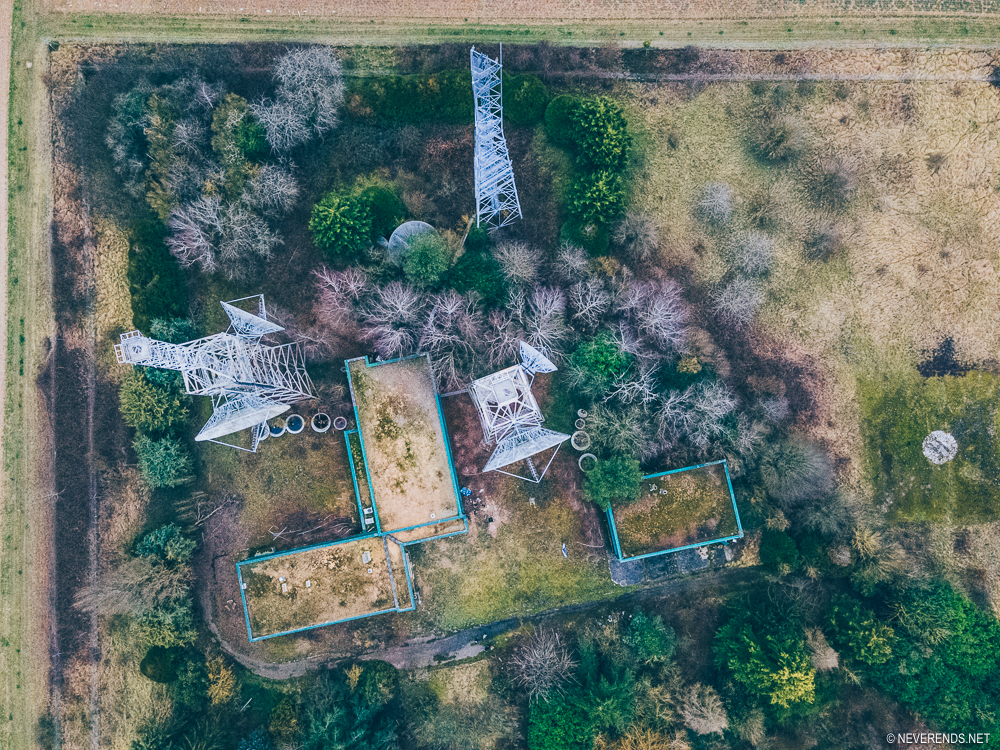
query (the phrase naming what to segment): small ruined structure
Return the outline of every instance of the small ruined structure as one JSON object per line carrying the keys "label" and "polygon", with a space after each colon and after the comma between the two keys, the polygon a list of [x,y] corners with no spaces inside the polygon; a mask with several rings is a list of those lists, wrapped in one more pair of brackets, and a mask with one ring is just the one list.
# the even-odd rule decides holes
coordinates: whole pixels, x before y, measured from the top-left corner
{"label": "small ruined structure", "polygon": [[[274,346],[263,343],[262,337],[285,329],[267,319],[263,295],[253,296],[221,303],[232,324],[226,332],[179,344],[173,344],[148,338],[138,330],[123,334],[114,349],[119,363],[181,371],[186,393],[212,398],[213,414],[196,437],[196,441],[210,441],[253,452],[269,434],[267,420],[287,411],[290,405],[313,397],[312,383],[306,370],[301,348],[297,342]],[[224,437],[250,429],[252,446],[248,448],[220,440]],[[257,301],[257,312],[252,313],[234,305],[250,300]]]}
{"label": "small ruined structure", "polygon": [[[530,389],[535,373],[555,372],[556,368],[543,354],[526,343],[520,342],[521,363],[474,381],[469,388],[469,394],[477,408],[482,425],[486,443],[498,446],[482,471],[495,471],[537,483],[542,479],[563,442],[570,439],[570,435],[553,431],[541,426],[545,419]],[[552,448],[556,448],[540,472],[531,458]],[[503,470],[524,461],[529,477]]]}
{"label": "small ruined structure", "polygon": [[956,456],[958,448],[957,440],[950,434],[943,431],[937,430],[930,433],[924,440],[922,444],[923,453],[930,462],[936,465],[941,465],[950,461]]}
{"label": "small ruined structure", "polygon": [[475,103],[475,136],[474,169],[476,200],[476,218],[477,226],[482,222],[499,227],[505,226],[522,217],[511,163],[503,130],[502,117],[502,45],[500,60],[495,60],[471,48],[470,55],[473,91]]}

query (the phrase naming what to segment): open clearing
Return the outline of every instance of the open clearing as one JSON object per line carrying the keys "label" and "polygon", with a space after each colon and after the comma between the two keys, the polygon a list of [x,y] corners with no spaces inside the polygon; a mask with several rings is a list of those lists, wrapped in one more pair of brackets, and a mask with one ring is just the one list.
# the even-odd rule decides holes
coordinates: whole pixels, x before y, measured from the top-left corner
{"label": "open clearing", "polygon": [[643,493],[637,501],[612,507],[623,557],[630,557],[728,537],[738,533],[738,527],[724,470],[721,465],[713,465],[643,480]]}

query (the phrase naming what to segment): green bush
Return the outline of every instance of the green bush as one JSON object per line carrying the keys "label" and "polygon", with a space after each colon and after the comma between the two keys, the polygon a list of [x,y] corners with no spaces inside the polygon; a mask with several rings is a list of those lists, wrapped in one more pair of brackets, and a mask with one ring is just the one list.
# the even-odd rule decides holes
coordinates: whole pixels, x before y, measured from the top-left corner
{"label": "green bush", "polygon": [[388,185],[375,183],[362,188],[358,194],[358,201],[365,206],[370,222],[370,239],[373,243],[381,236],[388,238],[393,230],[401,223],[406,215],[406,210],[405,206],[393,188]]}
{"label": "green bush", "polygon": [[167,648],[188,646],[194,642],[198,634],[194,625],[193,604],[191,597],[173,599],[163,603],[156,608],[139,616],[137,622],[142,642],[150,646],[161,646]]}
{"label": "green bush", "polygon": [[764,528],[760,544],[760,561],[765,570],[775,575],[783,575],[798,569],[800,562],[800,555],[794,540],[784,531]]}
{"label": "green bush", "polygon": [[177,389],[159,387],[150,382],[145,373],[139,370],[133,370],[125,376],[119,390],[119,400],[121,413],[127,424],[145,433],[160,433],[185,422],[188,417],[188,409],[184,401],[183,393]]}
{"label": "green bush", "polygon": [[170,343],[179,344],[199,338],[197,329],[193,321],[187,318],[158,318],[151,321],[149,327],[149,335],[153,338]]}
{"label": "green bush", "polygon": [[191,462],[189,454],[181,441],[170,437],[165,437],[155,440],[140,434],[133,443],[138,458],[140,472],[149,485],[154,488],[165,487],[174,487],[184,483],[190,478]]}
{"label": "green bush", "polygon": [[871,666],[885,663],[892,657],[893,647],[896,639],[893,628],[879,621],[872,611],[851,597],[840,595],[835,597],[830,611],[829,620],[830,641],[846,658]]}
{"label": "green bush", "polygon": [[425,232],[412,239],[406,250],[406,254],[403,261],[403,270],[408,280],[417,287],[425,289],[435,286],[449,267],[452,253],[445,239],[435,232]]}
{"label": "green bush", "polygon": [[974,731],[1000,732],[1000,690],[997,686],[1000,672],[995,658],[1000,645],[1000,623],[992,613],[983,610],[945,583],[938,582],[929,586],[911,588],[894,600],[896,641],[892,649],[892,658],[882,664],[870,666],[867,670],[875,685],[927,719],[931,724],[943,727],[959,725]]}
{"label": "green bush", "polygon": [[546,108],[544,117],[546,132],[550,140],[555,144],[571,148],[575,143],[575,124],[574,117],[582,102],[580,97],[568,95],[560,95],[551,100]]}
{"label": "green bush", "polygon": [[529,707],[527,743],[529,750],[588,750],[592,747],[593,735],[589,719],[585,711],[574,701],[567,697],[560,696],[548,701],[534,701]]}
{"label": "green bush", "polygon": [[503,73],[503,112],[505,119],[517,125],[530,125],[538,122],[544,117],[549,100],[549,96],[545,85],[535,76],[530,74],[516,75],[511,75]]}
{"label": "green bush", "polygon": [[214,108],[211,127],[213,135],[211,141],[212,148],[220,162],[227,167],[233,156],[233,149],[244,159],[253,162],[263,161],[269,154],[270,149],[266,139],[266,131],[249,110],[247,101],[241,96],[229,93]]}
{"label": "green bush", "polygon": [[576,373],[581,382],[576,385],[577,389],[586,394],[595,396],[606,392],[615,377],[623,375],[632,364],[633,357],[622,349],[620,345],[609,332],[603,332],[591,340],[580,344],[569,357],[569,364],[576,369]]}
{"label": "green bush", "polygon": [[178,203],[177,196],[171,191],[169,174],[176,158],[174,134],[176,124],[177,114],[166,100],[155,93],[147,102],[144,121],[145,125],[144,130],[148,146],[149,166],[146,173],[146,200],[161,221],[166,221]]}
{"label": "green bush", "polygon": [[129,252],[128,273],[134,324],[141,330],[147,330],[152,319],[182,317],[187,313],[187,289],[182,269],[165,244],[166,230],[161,222],[150,220],[137,222],[133,230]]}
{"label": "green bush", "polygon": [[644,663],[670,661],[676,648],[676,634],[670,626],[664,624],[660,616],[647,617],[643,612],[639,612],[632,617],[622,639],[633,652],[637,660]]}
{"label": "green bush", "polygon": [[617,173],[623,171],[627,163],[631,147],[631,137],[628,131],[628,124],[622,109],[613,99],[602,96],[583,99],[570,112],[569,117],[573,125],[572,136],[574,149],[579,163],[589,169],[597,171],[611,171]]}
{"label": "green bush", "polygon": [[370,245],[372,220],[368,210],[368,205],[355,194],[343,192],[330,192],[313,207],[309,227],[315,244],[329,257],[340,260],[355,260]]}
{"label": "green bush", "polygon": [[430,121],[464,124],[472,122],[474,117],[474,103],[471,84],[471,73],[469,69],[443,71],[438,73],[400,76],[379,76],[356,78],[351,81],[346,97],[347,111],[365,119],[383,119],[399,123],[405,123]]}
{"label": "green bush", "polygon": [[464,245],[464,249],[466,253],[483,253],[489,250],[490,244],[489,235],[485,224],[478,226],[473,223],[468,232]]}
{"label": "green bush", "polygon": [[815,673],[805,640],[803,625],[798,618],[778,609],[768,601],[759,601],[748,606],[742,605],[734,608],[730,620],[718,630],[715,637],[714,649],[716,664],[749,694],[760,696],[779,719],[808,713],[815,702]]}
{"label": "green bush", "polygon": [[483,251],[470,251],[467,241],[467,251],[459,258],[446,275],[446,282],[449,287],[462,294],[473,291],[478,293],[486,304],[497,308],[505,302],[507,293],[504,275],[491,253]]}
{"label": "green bush", "polygon": [[567,196],[567,210],[584,231],[590,232],[592,227],[605,230],[624,211],[626,196],[624,186],[620,175],[611,171],[597,171],[583,174],[570,186]]}
{"label": "green bush", "polygon": [[596,467],[586,475],[583,488],[585,497],[603,510],[608,510],[612,501],[627,502],[637,500],[640,494],[643,475],[638,461],[630,456],[618,455],[604,461],[599,461]]}
{"label": "green bush", "polygon": [[189,562],[198,542],[186,536],[177,524],[170,523],[147,533],[142,538],[136,548],[136,554],[143,556],[153,556],[167,562],[185,564]]}
{"label": "green bush", "polygon": [[140,663],[139,669],[144,676],[157,683],[167,684],[173,682],[176,678],[176,662],[178,650],[153,645],[148,651]]}

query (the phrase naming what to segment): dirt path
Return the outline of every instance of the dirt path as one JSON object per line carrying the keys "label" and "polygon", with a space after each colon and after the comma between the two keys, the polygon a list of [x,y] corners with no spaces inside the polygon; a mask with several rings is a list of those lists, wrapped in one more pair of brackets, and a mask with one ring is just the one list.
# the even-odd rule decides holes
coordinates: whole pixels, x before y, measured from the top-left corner
{"label": "dirt path", "polygon": [[[476,656],[484,650],[483,640],[517,628],[526,623],[538,624],[571,614],[614,607],[636,607],[639,603],[701,590],[713,586],[727,586],[730,591],[746,589],[760,580],[759,570],[749,568],[729,568],[666,581],[641,590],[626,593],[616,599],[591,602],[550,610],[525,618],[512,618],[460,631],[447,637],[432,639],[416,638],[403,645],[360,655],[359,659],[377,659],[386,661],[401,669],[425,668],[439,662],[441,657],[452,659],[462,659]],[[242,664],[259,676],[279,680],[302,676],[312,669],[335,664],[345,657],[307,659],[275,664],[239,654],[227,642],[220,640],[223,648]],[[210,629],[218,636],[214,623],[209,619]]]}

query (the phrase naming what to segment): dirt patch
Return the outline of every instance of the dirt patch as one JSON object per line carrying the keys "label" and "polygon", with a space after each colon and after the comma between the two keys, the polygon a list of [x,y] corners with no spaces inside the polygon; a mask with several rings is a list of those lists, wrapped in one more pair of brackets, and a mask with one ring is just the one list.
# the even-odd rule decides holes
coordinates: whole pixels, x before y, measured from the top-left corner
{"label": "dirt patch", "polygon": [[737,533],[737,523],[724,471],[719,464],[646,480],[643,484],[643,496],[633,503],[613,507],[622,554],[628,557],[726,537]]}
{"label": "dirt patch", "polygon": [[251,626],[254,638],[364,615],[395,608],[389,564],[381,539],[376,537],[341,543],[301,552],[294,552],[256,562],[250,561],[240,565]]}
{"label": "dirt patch", "polygon": [[381,530],[387,532],[452,517],[458,514],[456,494],[443,435],[429,360],[424,357],[370,366],[362,359],[350,363],[351,380],[365,455],[370,471]]}

